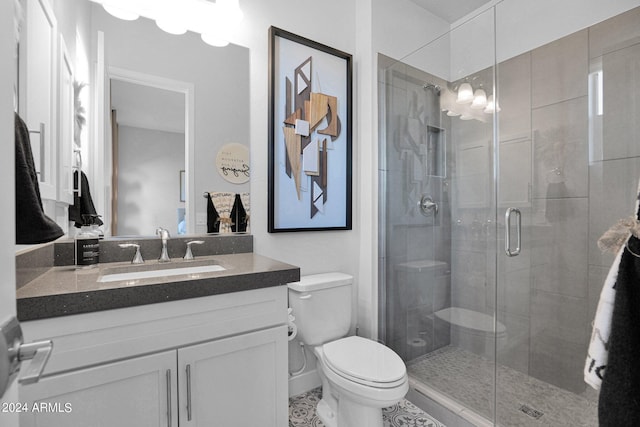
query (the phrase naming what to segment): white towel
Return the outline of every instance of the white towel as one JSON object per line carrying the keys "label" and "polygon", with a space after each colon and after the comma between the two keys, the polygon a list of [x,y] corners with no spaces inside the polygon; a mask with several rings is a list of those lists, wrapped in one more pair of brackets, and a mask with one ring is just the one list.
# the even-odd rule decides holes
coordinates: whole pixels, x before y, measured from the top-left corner
{"label": "white towel", "polygon": [[584,378],[585,382],[596,390],[599,390],[605,373],[608,360],[608,345],[610,333],[616,292],[614,287],[617,280],[620,262],[624,249],[624,245],[618,252],[606,278],[600,297],[596,313],[593,324],[593,328],[584,370]]}
{"label": "white towel", "polygon": [[235,193],[223,192],[210,192],[209,195],[216,210],[219,216],[220,225],[219,229],[219,233],[231,233],[231,224],[232,220],[230,217],[232,207],[235,197]]}
{"label": "white towel", "polygon": [[[615,225],[599,240],[598,244],[602,249],[613,250],[610,246],[619,247],[616,253],[616,257],[609,271],[602,289],[593,324],[593,328],[584,370],[584,381],[596,390],[600,389],[608,361],[608,350],[616,291],[614,287],[617,281],[620,263],[627,242],[632,234],[636,234],[638,229],[634,228],[633,220],[640,219],[640,183],[639,181],[635,206],[636,215],[630,220],[621,220]],[[608,234],[608,241],[603,241]],[[615,236],[623,236],[618,238]]]}

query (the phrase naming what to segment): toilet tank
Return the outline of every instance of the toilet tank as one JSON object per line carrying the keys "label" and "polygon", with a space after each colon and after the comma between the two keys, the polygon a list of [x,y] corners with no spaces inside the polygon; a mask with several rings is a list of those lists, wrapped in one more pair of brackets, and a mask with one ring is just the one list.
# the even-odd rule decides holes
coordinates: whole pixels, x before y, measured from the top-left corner
{"label": "toilet tank", "polygon": [[313,346],[323,344],[345,336],[349,330],[351,322],[352,295],[351,286],[353,280],[352,276],[342,273],[326,273],[306,276],[302,276],[300,282],[288,283],[289,293],[289,305],[292,309],[298,333],[298,338],[307,345]]}

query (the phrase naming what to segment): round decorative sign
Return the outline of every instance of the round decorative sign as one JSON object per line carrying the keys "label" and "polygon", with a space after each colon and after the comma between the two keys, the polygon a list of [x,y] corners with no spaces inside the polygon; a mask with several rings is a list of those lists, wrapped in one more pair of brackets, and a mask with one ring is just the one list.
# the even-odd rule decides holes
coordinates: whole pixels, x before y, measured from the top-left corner
{"label": "round decorative sign", "polygon": [[239,143],[230,143],[221,147],[216,156],[216,167],[221,176],[227,181],[236,184],[241,184],[247,182],[250,177],[249,155],[249,151],[247,147]]}

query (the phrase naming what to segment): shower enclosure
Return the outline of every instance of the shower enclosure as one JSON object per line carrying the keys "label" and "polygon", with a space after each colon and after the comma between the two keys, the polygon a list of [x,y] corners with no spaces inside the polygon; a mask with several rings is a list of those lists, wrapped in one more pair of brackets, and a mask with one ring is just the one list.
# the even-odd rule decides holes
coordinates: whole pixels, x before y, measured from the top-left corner
{"label": "shower enclosure", "polygon": [[379,56],[379,337],[407,363],[412,388],[424,398],[432,415],[474,425],[526,426],[530,425],[597,426],[597,393],[583,383],[582,374],[598,297],[613,257],[597,248],[598,237],[619,219],[633,215],[640,164],[640,7],[528,50],[520,51],[501,34],[500,3],[402,59]]}

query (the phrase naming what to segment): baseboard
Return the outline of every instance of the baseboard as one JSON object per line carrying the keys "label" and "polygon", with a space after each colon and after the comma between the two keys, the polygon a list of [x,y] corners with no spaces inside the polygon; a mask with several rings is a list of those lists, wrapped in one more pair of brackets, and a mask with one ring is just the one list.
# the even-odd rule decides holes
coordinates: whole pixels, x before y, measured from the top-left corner
{"label": "baseboard", "polygon": [[304,393],[313,389],[321,385],[321,381],[317,373],[316,369],[314,369],[303,373],[289,378],[288,385],[289,393],[289,397],[295,396]]}

